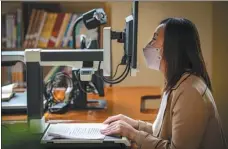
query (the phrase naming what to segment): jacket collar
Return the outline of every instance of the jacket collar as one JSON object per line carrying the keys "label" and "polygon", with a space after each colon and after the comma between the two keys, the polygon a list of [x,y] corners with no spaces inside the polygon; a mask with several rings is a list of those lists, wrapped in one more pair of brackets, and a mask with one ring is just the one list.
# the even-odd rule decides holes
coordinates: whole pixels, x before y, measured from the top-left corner
{"label": "jacket collar", "polygon": [[186,73],[182,74],[181,78],[180,78],[176,84],[177,85],[175,85],[170,89],[173,90],[177,89],[180,85],[182,83],[188,78],[192,75],[191,74],[190,72],[184,72]]}

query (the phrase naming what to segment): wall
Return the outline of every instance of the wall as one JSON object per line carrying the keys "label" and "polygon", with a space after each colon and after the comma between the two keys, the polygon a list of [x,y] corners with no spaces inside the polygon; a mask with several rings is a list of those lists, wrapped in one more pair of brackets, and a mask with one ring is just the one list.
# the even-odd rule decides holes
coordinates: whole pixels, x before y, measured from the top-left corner
{"label": "wall", "polygon": [[214,89],[213,94],[220,114],[223,124],[224,129],[226,133],[226,137],[228,138],[228,109],[227,111],[228,103],[228,96],[227,92],[228,88],[228,65],[227,67],[228,61],[227,57],[228,55],[228,16],[228,2],[214,2],[213,7],[213,73],[212,71],[213,80],[212,84]]}
{"label": "wall", "polygon": [[[142,49],[148,42],[152,37],[154,30],[162,19],[169,17],[185,17],[189,19],[195,23],[199,31],[200,36],[202,45],[203,54],[205,58],[207,65],[209,73],[211,76],[212,68],[211,58],[212,56],[212,2],[139,2],[139,19],[138,42],[138,59],[140,71],[136,77],[129,77],[117,86],[163,86],[163,77],[161,73],[156,71],[147,69],[145,65],[143,56]],[[125,25],[125,17],[131,13],[131,2],[110,2],[112,7],[112,22],[111,20],[113,30],[122,30]],[[123,46],[115,41],[113,43],[113,67],[115,68],[120,61],[123,53]],[[118,74],[123,70],[122,66]]]}

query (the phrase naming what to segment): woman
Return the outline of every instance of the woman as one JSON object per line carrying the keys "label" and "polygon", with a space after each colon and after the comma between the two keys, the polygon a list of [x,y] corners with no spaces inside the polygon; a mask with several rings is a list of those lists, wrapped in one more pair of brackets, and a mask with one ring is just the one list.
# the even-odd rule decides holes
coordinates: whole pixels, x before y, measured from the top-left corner
{"label": "woman", "polygon": [[118,134],[127,137],[131,140],[136,142],[140,149],[165,149],[169,148],[174,149],[225,149],[225,140],[219,118],[218,112],[213,98],[211,92],[212,88],[211,84],[202,55],[198,32],[194,24],[189,20],[182,18],[169,18],[162,21],[156,29],[152,40],[143,50],[147,65],[151,69],[158,70],[163,73],[166,81],[161,104],[158,114],[154,123],[153,124],[141,121],[134,120],[124,115],[118,115],[110,117],[103,122],[110,125],[101,131],[102,134],[109,135]]}

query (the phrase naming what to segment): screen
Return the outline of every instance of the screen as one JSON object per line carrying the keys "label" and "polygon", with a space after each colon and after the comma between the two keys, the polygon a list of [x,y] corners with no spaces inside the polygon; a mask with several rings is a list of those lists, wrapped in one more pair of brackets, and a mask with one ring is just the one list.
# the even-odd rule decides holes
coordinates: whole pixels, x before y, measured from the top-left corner
{"label": "screen", "polygon": [[131,68],[136,69],[137,67],[137,47],[138,25],[138,1],[134,1],[132,6],[132,15],[130,15],[125,19],[126,23],[125,30],[125,43],[124,41],[125,47],[125,53],[131,61],[131,65],[130,63]]}
{"label": "screen", "polygon": [[138,36],[138,3],[139,3],[138,1],[134,1],[133,4],[133,12],[132,10],[133,16],[133,41],[132,45],[133,43],[132,50],[132,60],[131,67],[134,69],[138,68],[137,67],[137,44],[138,38],[137,40]]}
{"label": "screen", "polygon": [[131,57],[132,56],[133,46],[133,16],[131,15],[127,17],[126,18],[126,24],[125,37],[125,41],[126,55]]}

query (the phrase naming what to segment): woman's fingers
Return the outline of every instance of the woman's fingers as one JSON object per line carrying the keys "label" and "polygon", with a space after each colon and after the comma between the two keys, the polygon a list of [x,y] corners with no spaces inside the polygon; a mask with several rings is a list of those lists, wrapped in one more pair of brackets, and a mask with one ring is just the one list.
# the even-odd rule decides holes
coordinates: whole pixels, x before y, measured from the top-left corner
{"label": "woman's fingers", "polygon": [[119,122],[117,121],[114,122],[108,125],[105,129],[101,129],[102,132],[107,131],[114,128],[115,126],[116,128],[116,124]]}
{"label": "woman's fingers", "polygon": [[102,134],[107,135],[112,135],[117,134],[120,135],[118,134],[122,135],[121,134],[122,129],[121,131],[122,126],[121,128],[122,122],[121,120],[118,121],[116,121],[110,124],[109,127],[105,128],[107,129],[101,130],[101,132]]}
{"label": "woman's fingers", "polygon": [[114,126],[110,126],[110,127],[103,130],[101,130],[101,132],[102,134],[110,131],[116,128],[116,125],[112,125]]}
{"label": "woman's fingers", "polygon": [[101,131],[106,131],[111,129],[115,127],[115,125],[111,125],[106,128]]}
{"label": "woman's fingers", "polygon": [[120,129],[118,127],[114,127],[114,128],[107,131],[103,132],[104,135],[117,135],[115,134],[119,135],[120,133]]}
{"label": "woman's fingers", "polygon": [[116,116],[112,116],[106,119],[103,123],[105,124],[109,124],[113,122],[114,121],[120,120],[120,115],[114,115]]}
{"label": "woman's fingers", "polygon": [[132,140],[133,139],[134,139],[137,133],[137,132],[132,126],[121,120],[117,120],[119,121],[116,121],[110,124],[109,125],[106,129],[101,130],[101,133],[105,135],[120,135],[124,137],[127,137]]}

